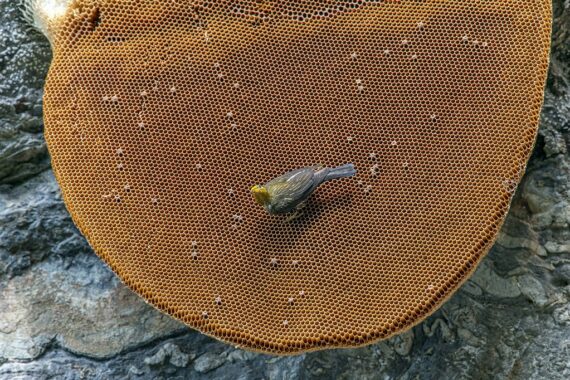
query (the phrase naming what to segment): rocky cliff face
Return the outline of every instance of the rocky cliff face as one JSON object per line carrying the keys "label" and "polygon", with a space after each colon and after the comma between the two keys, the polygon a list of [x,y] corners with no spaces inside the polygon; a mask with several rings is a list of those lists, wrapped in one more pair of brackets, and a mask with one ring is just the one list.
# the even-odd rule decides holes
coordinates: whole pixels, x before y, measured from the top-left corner
{"label": "rocky cliff face", "polygon": [[51,56],[48,42],[40,35],[28,29],[20,19],[13,0],[0,0],[0,379],[104,379],[113,378],[170,379],[181,378],[262,379],[329,378],[334,374],[341,378],[395,378],[412,379],[445,378],[570,378],[570,154],[570,2],[554,0],[555,12],[551,66],[539,137],[525,177],[518,189],[508,218],[495,246],[474,275],[440,310],[414,329],[390,340],[359,349],[326,351],[291,357],[274,357],[246,352],[208,338],[159,313],[126,288],[92,252],[68,216],[49,165],[49,159],[42,133],[42,89]]}

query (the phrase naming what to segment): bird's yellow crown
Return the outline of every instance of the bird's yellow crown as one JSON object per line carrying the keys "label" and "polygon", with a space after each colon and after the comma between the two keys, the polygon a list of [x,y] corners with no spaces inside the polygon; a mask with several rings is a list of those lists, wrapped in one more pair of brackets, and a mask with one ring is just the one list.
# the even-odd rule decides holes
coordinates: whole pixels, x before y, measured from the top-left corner
{"label": "bird's yellow crown", "polygon": [[268,203],[270,199],[270,196],[268,190],[263,186],[258,185],[254,185],[250,190],[256,202],[262,206]]}

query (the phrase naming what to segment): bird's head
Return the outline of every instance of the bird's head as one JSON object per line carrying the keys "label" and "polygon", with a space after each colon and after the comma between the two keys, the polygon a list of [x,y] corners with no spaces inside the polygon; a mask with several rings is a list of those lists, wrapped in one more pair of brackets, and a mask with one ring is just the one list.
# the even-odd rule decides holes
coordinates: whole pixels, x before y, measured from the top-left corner
{"label": "bird's head", "polygon": [[264,206],[268,203],[269,203],[270,197],[267,188],[261,185],[254,185],[250,190],[255,200],[259,205]]}

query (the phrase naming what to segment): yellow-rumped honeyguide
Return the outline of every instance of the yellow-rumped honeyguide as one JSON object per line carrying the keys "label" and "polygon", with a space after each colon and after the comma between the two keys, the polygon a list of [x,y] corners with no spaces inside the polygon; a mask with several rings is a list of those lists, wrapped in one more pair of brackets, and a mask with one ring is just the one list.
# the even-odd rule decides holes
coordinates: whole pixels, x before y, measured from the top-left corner
{"label": "yellow-rumped honeyguide", "polygon": [[351,163],[334,168],[319,166],[314,166],[297,169],[286,173],[270,181],[263,185],[256,185],[251,188],[251,192],[256,202],[263,207],[269,214],[284,214],[293,212],[298,213],[312,193],[323,183],[335,179],[350,177],[356,174],[356,170]]}

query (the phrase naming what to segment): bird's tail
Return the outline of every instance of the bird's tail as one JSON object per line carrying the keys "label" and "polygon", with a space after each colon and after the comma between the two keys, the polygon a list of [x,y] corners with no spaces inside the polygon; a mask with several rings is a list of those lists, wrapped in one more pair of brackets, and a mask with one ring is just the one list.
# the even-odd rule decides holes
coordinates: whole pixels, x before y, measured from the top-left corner
{"label": "bird's tail", "polygon": [[327,181],[335,179],[340,178],[350,177],[356,174],[356,169],[355,169],[353,164],[349,163],[335,168],[330,168],[326,176],[325,177],[324,181]]}

